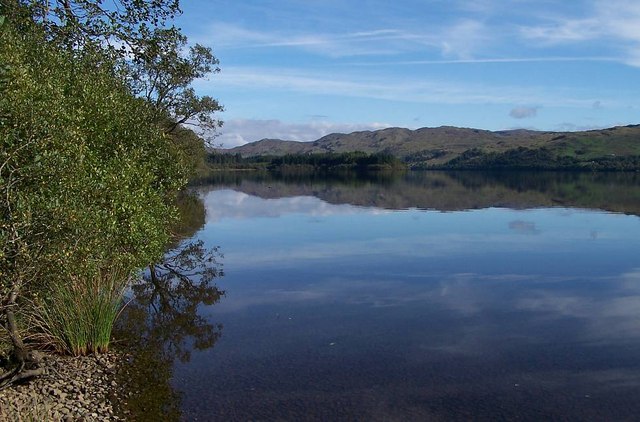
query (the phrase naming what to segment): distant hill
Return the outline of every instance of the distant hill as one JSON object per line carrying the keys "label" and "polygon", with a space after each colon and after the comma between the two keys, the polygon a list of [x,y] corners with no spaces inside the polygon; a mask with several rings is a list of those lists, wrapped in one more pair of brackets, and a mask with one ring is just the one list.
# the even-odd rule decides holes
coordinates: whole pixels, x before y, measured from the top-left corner
{"label": "distant hill", "polygon": [[288,154],[338,153],[358,151],[369,153],[386,153],[397,157],[409,164],[430,167],[446,166],[452,163],[458,168],[473,167],[474,163],[479,163],[516,162],[530,160],[533,155],[543,160],[560,160],[564,163],[587,163],[597,160],[619,161],[624,157],[640,157],[640,124],[605,129],[576,132],[554,132],[523,130],[492,131],[446,126],[413,130],[402,128],[390,128],[373,131],[361,131],[348,134],[332,133],[312,142],[287,141],[275,139],[265,139],[227,150],[218,150],[219,153],[240,154],[244,157],[269,156],[280,156]]}

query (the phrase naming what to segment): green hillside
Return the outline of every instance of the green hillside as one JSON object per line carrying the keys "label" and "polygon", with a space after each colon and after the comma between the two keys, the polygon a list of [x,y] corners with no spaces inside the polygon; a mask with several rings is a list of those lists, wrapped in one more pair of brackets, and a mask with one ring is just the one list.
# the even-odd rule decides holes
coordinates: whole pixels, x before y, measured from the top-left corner
{"label": "green hillside", "polygon": [[414,130],[399,128],[390,128],[374,131],[364,131],[347,134],[330,134],[312,142],[301,142],[267,139],[226,150],[217,150],[218,153],[239,154],[243,157],[276,156],[302,154],[364,152],[369,154],[383,153],[395,156],[413,168],[467,168],[490,167],[513,168],[560,168],[637,169],[640,158],[640,125],[631,125],[598,130],[575,132],[548,132],[524,130],[499,131],[495,132],[477,129],[451,127],[425,128]]}

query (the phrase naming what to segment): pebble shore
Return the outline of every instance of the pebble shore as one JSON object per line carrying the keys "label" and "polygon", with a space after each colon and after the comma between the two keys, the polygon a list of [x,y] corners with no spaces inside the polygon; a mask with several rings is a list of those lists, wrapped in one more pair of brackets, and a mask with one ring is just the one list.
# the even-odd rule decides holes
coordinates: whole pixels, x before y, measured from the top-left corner
{"label": "pebble shore", "polygon": [[114,407],[114,403],[120,403],[126,396],[125,390],[116,381],[117,363],[124,357],[112,352],[97,356],[78,357],[48,356],[44,357],[45,374],[28,382],[0,391],[0,421],[117,421],[126,420],[126,411]]}

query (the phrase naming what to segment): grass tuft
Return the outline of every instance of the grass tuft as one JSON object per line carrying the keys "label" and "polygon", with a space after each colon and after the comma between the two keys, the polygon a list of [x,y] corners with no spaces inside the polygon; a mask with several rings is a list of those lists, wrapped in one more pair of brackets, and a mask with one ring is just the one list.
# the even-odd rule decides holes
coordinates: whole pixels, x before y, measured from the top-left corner
{"label": "grass tuft", "polygon": [[129,280],[129,274],[112,269],[108,271],[100,271],[92,277],[70,277],[68,284],[55,283],[48,292],[48,297],[37,307],[37,318],[41,334],[39,341],[59,351],[78,356],[96,353],[103,353],[108,351],[113,325],[122,307],[123,294]]}

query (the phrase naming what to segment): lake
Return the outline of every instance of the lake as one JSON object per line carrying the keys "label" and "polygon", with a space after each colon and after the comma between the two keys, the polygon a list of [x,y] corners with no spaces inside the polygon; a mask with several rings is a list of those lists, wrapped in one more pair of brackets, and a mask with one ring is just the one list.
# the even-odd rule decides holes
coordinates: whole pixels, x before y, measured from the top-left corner
{"label": "lake", "polygon": [[174,307],[150,306],[162,302],[163,294],[147,294],[144,306],[131,305],[124,318],[146,344],[137,397],[129,399],[133,414],[185,420],[364,420],[368,421],[481,420],[633,420],[640,414],[640,180],[639,174],[427,172],[395,175],[310,175],[219,174],[210,184],[194,188],[201,202],[191,205],[191,237],[208,248],[215,247],[216,270],[212,280],[176,291],[183,294]]}

